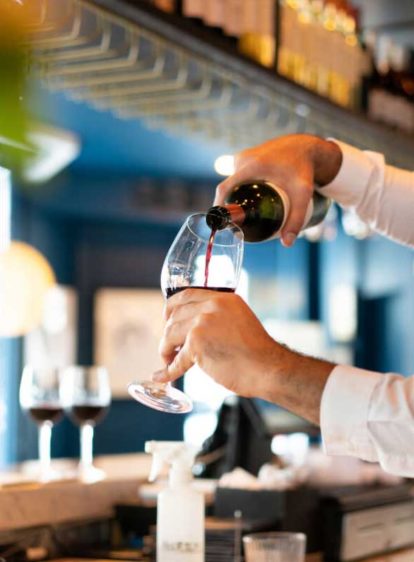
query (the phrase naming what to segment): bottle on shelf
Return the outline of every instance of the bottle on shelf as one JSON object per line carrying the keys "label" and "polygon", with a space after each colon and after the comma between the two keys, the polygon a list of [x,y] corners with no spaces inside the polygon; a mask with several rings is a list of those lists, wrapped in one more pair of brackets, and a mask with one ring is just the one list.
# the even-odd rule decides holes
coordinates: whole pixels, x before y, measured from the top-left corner
{"label": "bottle on shelf", "polygon": [[374,53],[374,67],[370,76],[366,78],[365,85],[364,98],[366,111],[371,118],[410,134],[414,133],[414,69],[412,52],[406,47],[397,45],[388,37],[383,37],[372,46]]}
{"label": "bottle on shelf", "polygon": [[[284,190],[266,181],[257,181],[237,185],[227,197],[224,205],[212,207],[208,210],[206,220],[209,227],[213,230],[220,230],[226,227],[231,222],[240,227],[244,234],[244,239],[248,242],[259,242],[279,237],[288,216],[290,205],[288,197]],[[332,201],[315,191],[308,207],[302,230],[319,224],[325,217]]]}
{"label": "bottle on shelf", "polygon": [[224,4],[223,29],[224,33],[228,36],[239,40],[244,30],[243,23],[243,8],[244,0],[227,0]]}
{"label": "bottle on shelf", "polygon": [[362,78],[367,69],[367,55],[358,39],[357,30],[358,25],[357,12],[347,0],[303,0],[299,2],[292,0],[280,0],[277,69],[278,73],[320,94],[345,107],[352,108],[359,108]]}
{"label": "bottle on shelf", "polygon": [[197,21],[202,22],[204,4],[203,0],[182,0],[182,15],[187,18],[199,20]]}
{"label": "bottle on shelf", "polygon": [[276,4],[274,0],[262,0],[259,3],[254,0],[245,0],[241,4],[241,32],[239,36],[238,48],[241,53],[254,60],[260,64],[267,67],[274,67],[275,61],[275,41],[276,19]]}
{"label": "bottle on shelf", "polygon": [[204,0],[203,5],[203,10],[202,17],[204,24],[208,27],[213,31],[222,35],[224,23],[224,3],[220,0]]}
{"label": "bottle on shelf", "polygon": [[259,0],[184,0],[150,0],[154,5],[164,12],[175,13],[192,20],[216,35],[226,36],[237,42],[238,51],[263,66],[275,69],[281,75],[331,100],[337,104],[350,109],[360,109],[362,105],[362,87],[364,78],[370,69],[370,55],[360,42],[358,33],[359,13],[350,0]]}

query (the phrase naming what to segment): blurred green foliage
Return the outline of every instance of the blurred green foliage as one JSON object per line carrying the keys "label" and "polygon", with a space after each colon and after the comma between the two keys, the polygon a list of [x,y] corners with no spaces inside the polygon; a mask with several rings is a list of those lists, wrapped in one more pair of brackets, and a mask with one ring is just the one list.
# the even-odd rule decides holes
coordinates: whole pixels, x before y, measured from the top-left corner
{"label": "blurred green foliage", "polygon": [[27,141],[28,113],[28,101],[26,97],[30,53],[29,30],[29,22],[24,5],[12,0],[0,0],[0,165],[17,171],[21,168],[28,153],[23,147],[29,147]]}

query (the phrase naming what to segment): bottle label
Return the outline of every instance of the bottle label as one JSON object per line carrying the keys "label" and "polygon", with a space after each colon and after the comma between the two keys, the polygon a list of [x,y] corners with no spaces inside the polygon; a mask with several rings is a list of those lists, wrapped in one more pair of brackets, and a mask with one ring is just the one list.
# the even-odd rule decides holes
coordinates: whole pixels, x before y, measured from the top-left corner
{"label": "bottle label", "polygon": [[187,560],[190,561],[194,560],[194,556],[198,557],[203,555],[203,546],[200,542],[190,541],[171,541],[165,540],[161,542],[161,552],[157,553],[157,558],[162,562],[177,562],[179,556],[179,561],[183,561]]}

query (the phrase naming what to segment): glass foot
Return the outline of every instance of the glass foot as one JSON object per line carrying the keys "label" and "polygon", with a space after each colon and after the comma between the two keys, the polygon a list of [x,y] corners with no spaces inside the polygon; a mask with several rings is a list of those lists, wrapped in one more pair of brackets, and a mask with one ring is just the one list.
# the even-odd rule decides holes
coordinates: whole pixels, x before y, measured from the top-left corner
{"label": "glass foot", "polygon": [[51,468],[47,470],[43,470],[39,468],[38,476],[38,480],[43,483],[46,483],[61,480],[63,476],[62,473],[52,468]]}
{"label": "glass foot", "polygon": [[132,383],[128,386],[128,392],[137,401],[147,406],[160,411],[170,413],[182,414],[190,412],[193,407],[192,401],[187,395],[169,384],[153,382],[154,381],[146,381],[141,383],[136,382]]}
{"label": "glass foot", "polygon": [[100,481],[104,479],[106,475],[104,471],[92,465],[88,466],[84,466],[81,464],[79,464],[78,471],[78,478],[83,482],[88,483],[92,483]]}

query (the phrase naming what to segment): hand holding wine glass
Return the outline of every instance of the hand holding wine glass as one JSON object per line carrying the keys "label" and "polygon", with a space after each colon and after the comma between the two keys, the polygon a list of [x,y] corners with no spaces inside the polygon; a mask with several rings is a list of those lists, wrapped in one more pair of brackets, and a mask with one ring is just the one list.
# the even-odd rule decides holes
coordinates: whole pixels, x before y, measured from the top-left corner
{"label": "hand holding wine glass", "polygon": [[108,410],[111,400],[111,392],[108,372],[104,367],[96,366],[71,366],[63,370],[62,377],[62,398],[65,408],[73,422],[80,427],[80,458],[79,469],[80,477],[85,481],[95,481],[103,478],[105,473],[93,466],[93,438],[95,425],[100,422]]}
{"label": "hand holding wine glass", "polygon": [[40,470],[39,471],[39,479],[44,482],[57,478],[59,475],[51,468],[51,443],[52,427],[62,419],[64,412],[60,396],[60,376],[58,368],[48,367],[42,367],[36,368],[30,365],[26,365],[23,371],[20,386],[19,396],[21,408],[29,413],[32,418],[39,426],[39,437],[38,441]]}
{"label": "hand holding wine glass", "polygon": [[[161,286],[164,296],[168,298],[177,293],[189,288],[198,289],[207,289],[222,292],[235,292],[240,275],[243,252],[243,234],[239,227],[231,223],[225,228],[214,232],[207,224],[205,214],[200,213],[189,216],[177,235],[168,252],[163,265],[161,275]],[[128,390],[133,398],[146,405],[164,412],[173,413],[188,413],[192,408],[191,400],[182,392],[169,384],[153,381],[134,382],[129,385]]]}

